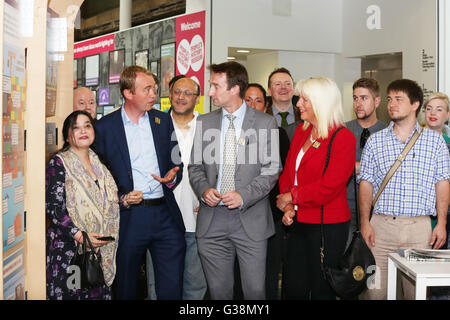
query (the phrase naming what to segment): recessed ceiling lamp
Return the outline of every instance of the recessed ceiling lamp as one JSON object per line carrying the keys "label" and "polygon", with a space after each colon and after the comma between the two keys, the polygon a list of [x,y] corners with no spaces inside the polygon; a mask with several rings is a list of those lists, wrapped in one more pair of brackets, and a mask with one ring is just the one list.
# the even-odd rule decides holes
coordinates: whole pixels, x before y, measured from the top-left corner
{"label": "recessed ceiling lamp", "polygon": [[239,53],[250,53],[250,51],[248,50],[240,49],[236,51]]}
{"label": "recessed ceiling lamp", "polygon": [[237,58],[230,56],[226,58],[229,60],[233,60]]}

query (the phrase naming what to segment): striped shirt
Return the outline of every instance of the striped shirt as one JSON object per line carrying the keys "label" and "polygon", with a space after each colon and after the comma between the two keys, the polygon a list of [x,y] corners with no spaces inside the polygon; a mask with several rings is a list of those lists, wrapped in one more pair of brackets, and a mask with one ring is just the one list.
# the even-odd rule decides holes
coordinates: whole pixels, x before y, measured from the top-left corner
{"label": "striped shirt", "polygon": [[[435,187],[438,182],[450,178],[450,155],[442,135],[428,129],[423,129],[423,132],[381,194],[372,213],[396,216],[420,216],[429,215],[436,216],[436,196]],[[370,136],[363,151],[361,160],[360,175],[356,181],[366,180],[373,185],[373,198],[374,198],[385,176],[416,130],[421,130],[418,122],[404,144],[398,139],[393,129],[393,121],[388,127]]]}

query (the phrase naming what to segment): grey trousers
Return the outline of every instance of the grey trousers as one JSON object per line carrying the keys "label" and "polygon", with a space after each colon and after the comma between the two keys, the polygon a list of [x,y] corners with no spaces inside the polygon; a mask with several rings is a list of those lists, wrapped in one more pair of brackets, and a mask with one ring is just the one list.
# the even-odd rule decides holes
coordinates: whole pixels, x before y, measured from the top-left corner
{"label": "grey trousers", "polygon": [[238,209],[230,210],[225,207],[216,207],[213,219],[206,234],[197,240],[199,254],[207,281],[211,299],[216,300],[233,300],[234,268],[236,255],[239,263],[244,299],[249,300],[265,300],[265,277],[267,246],[267,239],[260,241],[254,241],[248,237],[242,225],[239,215],[241,214]]}

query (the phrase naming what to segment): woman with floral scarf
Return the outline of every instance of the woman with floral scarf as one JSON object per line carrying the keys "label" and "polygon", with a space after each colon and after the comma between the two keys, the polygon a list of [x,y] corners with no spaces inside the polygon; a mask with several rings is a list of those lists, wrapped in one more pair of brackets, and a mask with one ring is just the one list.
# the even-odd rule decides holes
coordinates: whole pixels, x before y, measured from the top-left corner
{"label": "woman with floral scarf", "polygon": [[[46,270],[47,284],[47,299],[111,299],[111,286],[114,279],[116,269],[115,260],[118,245],[119,217],[119,207],[117,189],[115,182],[108,169],[104,166],[95,152],[90,148],[95,138],[95,134],[92,117],[85,111],[75,111],[68,116],[64,122],[63,129],[64,147],[50,159],[46,173],[46,213],[50,223],[47,232],[47,266]],[[76,251],[77,243],[83,243],[82,231],[86,232],[100,260],[104,276],[104,284],[96,288],[79,288],[80,281],[76,279],[76,273],[70,267],[70,262]],[[103,236],[111,236],[116,240],[110,241],[103,241],[96,239]]]}

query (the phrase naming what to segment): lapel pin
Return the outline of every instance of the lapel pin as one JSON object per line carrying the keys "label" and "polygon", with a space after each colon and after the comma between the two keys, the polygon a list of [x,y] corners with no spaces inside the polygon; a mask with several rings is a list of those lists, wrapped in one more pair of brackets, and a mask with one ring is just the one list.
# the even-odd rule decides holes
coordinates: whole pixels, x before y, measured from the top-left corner
{"label": "lapel pin", "polygon": [[238,144],[241,145],[245,145],[245,139],[244,138],[240,138],[238,141]]}
{"label": "lapel pin", "polygon": [[320,142],[316,141],[315,141],[312,146],[313,148],[318,149],[321,144]]}
{"label": "lapel pin", "polygon": [[160,124],[160,118],[156,117],[155,118],[155,123]]}

